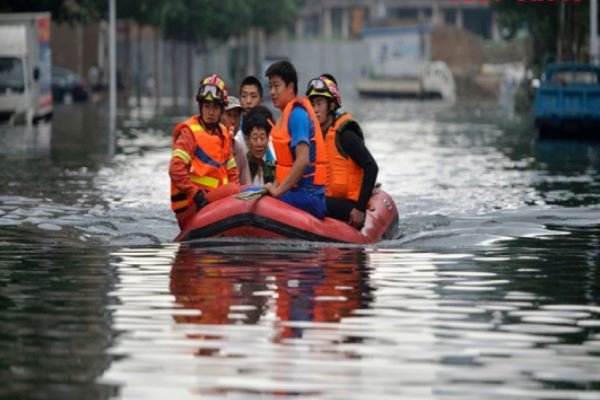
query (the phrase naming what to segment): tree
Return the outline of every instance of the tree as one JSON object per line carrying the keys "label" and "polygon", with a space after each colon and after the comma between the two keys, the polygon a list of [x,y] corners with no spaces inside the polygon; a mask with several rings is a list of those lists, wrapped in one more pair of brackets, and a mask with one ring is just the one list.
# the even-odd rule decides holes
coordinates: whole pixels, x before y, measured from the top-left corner
{"label": "tree", "polygon": [[533,46],[536,50],[533,56],[533,64],[540,66],[551,60],[571,61],[584,59],[586,55],[586,45],[589,34],[589,2],[533,2],[527,3],[512,1],[494,2],[495,11],[499,13],[501,26],[508,31],[508,37],[512,36],[524,27],[528,29],[533,39]]}
{"label": "tree", "polygon": [[88,22],[99,18],[98,8],[97,5],[98,0],[80,0],[76,2],[67,0],[0,0],[0,12],[51,12],[53,20],[60,22],[64,22],[73,23],[79,21]]}
{"label": "tree", "polygon": [[264,29],[265,33],[272,34],[290,25],[295,20],[299,6],[299,0],[252,0],[248,2],[252,11],[250,23],[251,26]]}

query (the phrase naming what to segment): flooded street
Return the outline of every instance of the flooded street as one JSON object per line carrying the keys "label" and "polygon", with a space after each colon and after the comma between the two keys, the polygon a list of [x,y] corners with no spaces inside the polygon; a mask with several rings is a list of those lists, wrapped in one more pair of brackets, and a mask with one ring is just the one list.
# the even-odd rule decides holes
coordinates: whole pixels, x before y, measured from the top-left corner
{"label": "flooded street", "polygon": [[364,247],[301,242],[208,240],[181,245],[171,242],[179,231],[169,205],[170,130],[183,115],[155,117],[148,109],[121,111],[115,152],[110,146],[104,109],[93,103],[58,108],[52,125],[26,129],[0,127],[0,372],[0,398],[179,399],[191,398],[280,399],[600,399],[600,144],[539,140],[526,122],[507,119],[494,103],[449,104],[384,100],[351,103],[348,107],[362,123],[368,145],[379,164],[379,181],[393,197],[401,214],[399,238]]}

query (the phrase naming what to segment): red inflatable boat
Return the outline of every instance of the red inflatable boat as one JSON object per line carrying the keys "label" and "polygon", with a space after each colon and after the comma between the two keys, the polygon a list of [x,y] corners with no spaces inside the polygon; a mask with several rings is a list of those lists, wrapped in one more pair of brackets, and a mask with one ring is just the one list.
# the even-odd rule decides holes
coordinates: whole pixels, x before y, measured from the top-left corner
{"label": "red inflatable boat", "polygon": [[359,231],[346,223],[332,218],[318,219],[308,213],[282,202],[271,196],[266,196],[252,200],[243,200],[230,196],[208,205],[195,215],[175,239],[175,241],[186,241],[200,238],[215,237],[274,238],[300,239],[310,241],[366,244],[394,238],[398,227],[398,213],[393,198],[377,187],[370,200],[364,227]]}

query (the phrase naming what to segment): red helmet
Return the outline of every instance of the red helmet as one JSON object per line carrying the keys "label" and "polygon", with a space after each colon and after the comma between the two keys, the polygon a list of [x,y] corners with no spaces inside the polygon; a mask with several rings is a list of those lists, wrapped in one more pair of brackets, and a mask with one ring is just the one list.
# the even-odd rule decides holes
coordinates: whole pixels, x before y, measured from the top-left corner
{"label": "red helmet", "polygon": [[321,96],[331,98],[336,102],[337,108],[341,107],[342,103],[341,98],[337,85],[334,81],[329,78],[325,76],[321,76],[321,77],[313,79],[309,82],[307,87],[306,94],[309,98],[315,96]]}
{"label": "red helmet", "polygon": [[227,87],[225,83],[217,74],[212,74],[214,75],[209,76],[202,80],[197,94],[196,99],[199,102],[215,102],[221,105],[226,106],[228,101],[228,92]]}

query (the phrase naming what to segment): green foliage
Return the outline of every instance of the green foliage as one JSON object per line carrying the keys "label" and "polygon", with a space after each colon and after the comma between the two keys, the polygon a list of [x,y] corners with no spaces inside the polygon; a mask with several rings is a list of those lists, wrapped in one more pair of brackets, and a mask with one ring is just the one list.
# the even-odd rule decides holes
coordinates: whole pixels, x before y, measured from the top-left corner
{"label": "green foliage", "polygon": [[164,2],[160,10],[160,25],[167,37],[189,41],[193,41],[199,38],[210,38],[225,39],[231,36],[243,34],[249,27],[256,27],[263,28],[268,34],[281,29],[289,24],[295,17],[297,11],[296,0],[173,0]]}
{"label": "green foliage", "polygon": [[51,12],[53,20],[60,22],[67,22],[72,23],[77,21],[86,22],[100,18],[96,4],[99,0],[81,0],[74,2],[67,0],[0,0],[0,12]]}
{"label": "green foliage", "polygon": [[245,2],[233,0],[172,0],[163,2],[159,12],[160,16],[159,24],[167,37],[187,41],[194,41],[208,37],[224,39],[239,32],[239,28],[247,23],[249,19],[250,12]]}
{"label": "green foliage", "polygon": [[[142,25],[148,25],[159,27],[166,37],[192,42],[201,41],[207,38],[225,39],[231,36],[244,34],[251,27],[263,28],[267,33],[273,33],[289,25],[295,18],[300,0],[116,0],[118,19],[131,19]],[[79,0],[75,2],[67,0],[0,0],[0,12],[21,12],[50,11],[54,20],[61,22],[90,21],[108,17],[108,0]]]}
{"label": "green foliage", "polygon": [[[572,2],[530,2],[504,1],[493,3],[493,6],[500,16],[500,24],[504,29],[508,29],[509,37],[513,36],[522,28],[528,29],[533,39],[535,52],[533,61],[535,65],[540,65],[557,58],[557,46],[559,42],[563,52],[563,59],[572,60],[583,58],[589,30],[589,2],[578,3]],[[563,7],[563,25],[560,27],[561,15],[561,7]]]}
{"label": "green foliage", "polygon": [[276,32],[287,26],[293,22],[296,16],[300,4],[300,0],[253,0],[248,1],[252,10],[250,24],[254,27],[262,28],[268,33]]}

